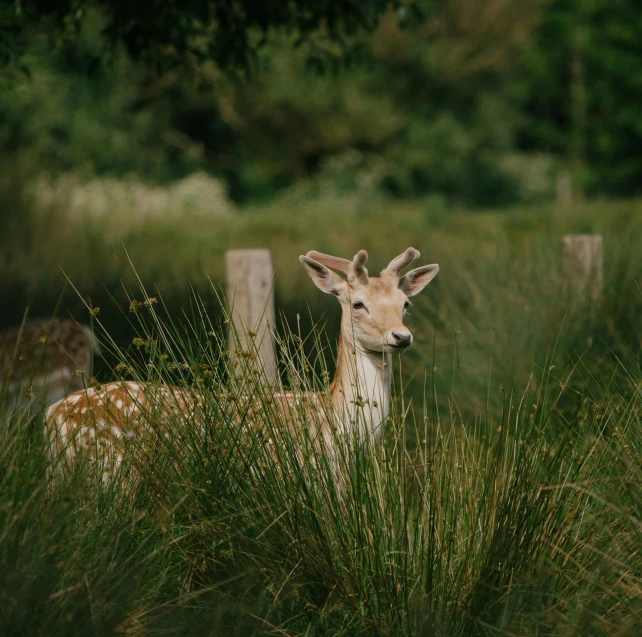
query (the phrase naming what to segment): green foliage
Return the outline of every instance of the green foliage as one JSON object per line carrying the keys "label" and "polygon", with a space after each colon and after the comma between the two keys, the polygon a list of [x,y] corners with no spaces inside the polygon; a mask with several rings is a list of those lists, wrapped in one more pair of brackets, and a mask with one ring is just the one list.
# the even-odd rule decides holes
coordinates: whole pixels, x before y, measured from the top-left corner
{"label": "green foliage", "polygon": [[637,1],[632,0],[616,3],[559,0],[550,4],[541,26],[524,48],[521,63],[513,82],[508,85],[522,105],[524,124],[520,129],[520,143],[524,149],[538,149],[567,158],[575,172],[575,187],[590,193],[608,193],[624,195],[640,190],[642,161],[639,150],[642,139],[642,121],[637,107],[642,101],[642,91],[639,72],[642,53],[639,35],[642,30],[642,18]]}
{"label": "green foliage", "polygon": [[231,3],[221,0],[206,0],[178,5],[155,0],[133,3],[122,1],[67,1],[54,4],[42,1],[24,3],[11,0],[5,0],[0,6],[0,26],[4,27],[0,60],[1,65],[11,64],[19,55],[26,35],[45,32],[60,37],[73,38],[86,13],[98,10],[104,15],[105,21],[102,33],[111,45],[123,45],[132,56],[144,58],[156,67],[165,68],[177,63],[213,60],[221,67],[230,70],[247,70],[261,45],[273,31],[282,30],[296,33],[300,39],[321,33],[331,42],[344,43],[345,37],[363,29],[372,30],[387,9],[398,6],[398,1],[378,0],[365,3],[348,0],[330,3],[302,0],[267,5],[253,0]]}
{"label": "green foliage", "polygon": [[[374,449],[334,434],[334,456],[314,438],[313,422],[302,413],[293,413],[294,426],[287,427],[249,357],[238,367],[228,365],[227,340],[194,298],[192,319],[164,319],[163,302],[145,304],[146,291],[139,290],[137,311],[129,315],[144,346],[127,353],[102,336],[127,377],[150,382],[183,382],[199,391],[205,402],[192,416],[173,420],[166,436],[156,432],[152,409],[147,435],[135,436],[125,450],[125,464],[110,484],[102,485],[91,468],[80,463],[64,480],[50,480],[52,463],[41,435],[41,420],[31,423],[16,417],[3,425],[0,461],[0,593],[3,634],[73,634],[169,632],[207,634],[423,635],[466,636],[497,634],[609,635],[634,631],[640,624],[640,454],[642,450],[641,380],[635,354],[609,364],[611,381],[582,387],[560,387],[545,358],[535,380],[477,418],[440,412],[434,392],[413,417],[399,387],[384,441]],[[324,381],[301,351],[298,336],[282,333],[286,380],[294,390],[322,389]],[[259,404],[260,421],[238,426],[249,396]],[[566,416],[557,408],[568,393],[577,408]],[[313,355],[319,356],[324,335],[312,333]]]}
{"label": "green foliage", "polygon": [[[250,74],[243,79],[222,73],[206,50],[211,40],[187,37],[185,46],[205,47],[197,59],[169,47],[148,49],[162,70],[134,55],[108,27],[115,14],[101,4],[82,7],[60,36],[48,21],[42,38],[28,30],[19,37],[24,49],[16,61],[30,69],[31,77],[0,96],[0,140],[10,162],[29,160],[33,170],[121,176],[134,172],[142,180],[165,183],[199,169],[223,178],[236,202],[267,201],[282,189],[328,179],[322,170],[338,158],[359,154],[361,162],[350,167],[355,177],[352,193],[359,196],[361,182],[370,176],[377,191],[397,197],[436,195],[471,206],[492,206],[553,200],[568,176],[575,195],[638,193],[640,180],[638,90],[639,52],[635,45],[639,17],[633,5],[620,4],[616,11],[598,2],[586,7],[560,0],[538,0],[527,9],[515,0],[499,0],[492,4],[468,0],[464,2],[422,3],[419,9],[433,19],[401,29],[398,24],[406,7],[394,14],[375,3],[359,11],[381,15],[372,34],[346,36],[343,48],[329,43],[313,18],[303,44],[294,17],[291,31],[278,29],[257,55]],[[173,23],[178,30],[206,28],[187,19],[197,6],[167,9],[184,11],[184,19]],[[133,12],[134,25],[146,26],[144,3]],[[160,28],[162,21],[145,30],[145,37],[171,36]],[[352,5],[340,3],[327,11],[352,11]],[[232,67],[242,61],[228,45]],[[253,46],[249,40],[238,44],[248,55]],[[299,15],[297,3],[280,10]],[[319,18],[322,5],[309,8]],[[336,54],[344,64],[331,63]]]}
{"label": "green foliage", "polygon": [[[33,61],[31,79],[0,95],[0,143],[4,150],[4,160],[12,158],[33,171],[47,170],[57,174],[72,171],[88,176],[108,174],[122,177],[133,172],[144,175],[148,181],[170,180],[191,171],[198,165],[188,152],[177,152],[169,114],[162,104],[153,109],[138,110],[137,101],[145,81],[144,72],[119,49],[107,58],[102,50],[100,32],[104,25],[104,18],[94,11],[87,15],[76,38],[57,45],[47,38],[33,43],[28,57]],[[16,178],[16,172],[7,172],[5,167],[5,179]]]}

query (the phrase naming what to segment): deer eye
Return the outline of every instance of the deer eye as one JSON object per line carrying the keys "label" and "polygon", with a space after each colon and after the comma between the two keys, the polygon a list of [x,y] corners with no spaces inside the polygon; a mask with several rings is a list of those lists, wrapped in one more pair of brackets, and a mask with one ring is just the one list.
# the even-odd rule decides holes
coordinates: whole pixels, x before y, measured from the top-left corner
{"label": "deer eye", "polygon": [[365,307],[363,303],[361,301],[357,301],[353,303],[353,309],[358,310],[358,309],[362,309]]}
{"label": "deer eye", "polygon": [[410,303],[407,299],[404,303],[404,310],[407,310],[409,308],[410,304]]}

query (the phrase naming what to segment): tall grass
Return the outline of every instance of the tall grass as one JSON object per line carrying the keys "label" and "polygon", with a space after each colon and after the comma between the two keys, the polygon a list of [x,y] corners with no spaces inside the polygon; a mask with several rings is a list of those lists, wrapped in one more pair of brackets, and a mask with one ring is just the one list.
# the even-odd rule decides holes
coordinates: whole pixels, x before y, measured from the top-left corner
{"label": "tall grass", "polygon": [[[198,291],[217,323],[223,315],[209,282],[224,283],[224,252],[231,248],[269,247],[274,261],[276,304],[289,322],[306,332],[323,316],[331,342],[335,338],[339,322],[336,302],[317,293],[296,259],[311,248],[347,257],[366,247],[371,273],[386,265],[392,255],[411,245],[419,249],[425,262],[439,262],[442,271],[426,294],[414,299],[409,321],[417,342],[403,365],[407,390],[419,401],[423,392],[423,371],[438,367],[434,379],[440,397],[455,396],[461,407],[481,409],[486,399],[485,387],[490,375],[489,399],[497,410],[504,400],[499,384],[509,391],[513,383],[518,393],[529,379],[535,359],[541,360],[550,344],[557,342],[555,365],[558,370],[589,350],[593,367],[612,352],[620,354],[639,343],[642,296],[636,286],[642,278],[641,201],[596,201],[574,212],[543,205],[500,213],[447,210],[429,201],[395,202],[369,200],[356,210],[298,208],[284,200],[267,208],[247,209],[222,217],[203,215],[195,217],[158,216],[152,223],[120,224],[121,215],[70,214],[63,197],[44,209],[18,187],[27,178],[18,174],[0,194],[0,205],[12,210],[0,235],[0,286],[3,308],[0,324],[19,324],[28,305],[32,316],[49,315],[59,299],[67,275],[87,301],[105,310],[101,317],[110,333],[121,346],[135,336],[125,314],[106,311],[113,297],[124,304],[123,284],[136,284],[125,253],[131,254],[143,281],[161,290],[170,315],[180,314],[189,284]],[[606,286],[602,302],[593,308],[580,307],[568,293],[561,255],[561,236],[575,232],[597,232],[604,236]],[[79,296],[69,287],[61,300],[61,310],[85,322],[88,318]],[[98,378],[105,378],[108,366],[98,361]],[[436,352],[432,352],[435,330],[438,334]]]}
{"label": "tall grass", "polygon": [[[275,261],[277,305],[284,313],[280,347],[281,382],[296,391],[323,390],[334,367],[337,307],[322,304],[295,259],[311,247],[344,256],[366,246],[372,272],[390,256],[390,210],[383,204],[357,211],[318,211],[324,221],[279,206],[190,225],[161,220],[118,236],[136,261],[142,282],[155,282],[163,293],[130,292],[127,284],[138,281],[117,241],[106,247],[103,228],[89,217],[61,224],[62,210],[32,211],[20,221],[20,193],[15,193],[16,214],[8,221],[0,262],[4,320],[18,323],[29,300],[34,313],[45,313],[57,303],[65,272],[84,298],[99,306],[105,355],[98,379],[133,378],[153,384],[179,384],[205,398],[195,417],[163,419],[150,410],[147,434],[128,441],[125,467],[105,486],[95,467],[78,464],[66,479],[54,481],[42,431],[42,416],[4,415],[0,428],[0,634],[75,634],[122,633],[341,635],[637,635],[641,632],[642,430],[640,331],[642,255],[639,202],[595,202],[576,215],[544,207],[505,214],[434,213],[416,202],[394,209],[397,250],[412,244],[442,269],[439,278],[409,312],[416,345],[395,364],[393,411],[383,441],[370,450],[339,436],[333,442],[334,454],[315,439],[315,422],[303,411],[293,414],[294,427],[285,427],[268,386],[254,368],[252,352],[241,352],[235,368],[226,351],[224,312],[217,299],[225,248],[270,246]],[[563,233],[589,231],[604,235],[606,286],[601,302],[589,308],[568,294],[559,245]],[[86,308],[71,286],[60,307],[86,321]],[[196,290],[183,311],[186,280]],[[113,301],[126,307],[122,313],[109,311]]]}
{"label": "tall grass", "polygon": [[[117,362],[111,374],[147,382],[179,384],[203,398],[195,414],[166,421],[152,408],[147,429],[128,443],[125,465],[106,486],[81,462],[65,480],[50,482],[40,417],[3,426],[0,460],[0,620],[3,634],[66,634],[127,633],[333,635],[636,635],[642,625],[640,534],[642,530],[642,380],[636,351],[625,348],[600,362],[597,376],[591,350],[559,369],[554,342],[525,361],[529,376],[504,383],[500,401],[492,400],[493,375],[475,398],[483,408],[467,410],[455,394],[441,396],[433,369],[441,365],[442,345],[437,334],[421,397],[412,399],[396,379],[393,411],[382,442],[373,448],[335,433],[329,446],[318,441],[315,419],[302,408],[285,424],[269,386],[254,365],[253,352],[240,352],[237,366],[229,359],[224,333],[195,294],[181,319],[141,290],[127,315],[138,335],[130,348],[123,348],[103,333],[103,343]],[[303,333],[282,330],[280,348],[284,384],[297,391],[325,391],[329,369],[318,363],[328,342],[322,330]]]}

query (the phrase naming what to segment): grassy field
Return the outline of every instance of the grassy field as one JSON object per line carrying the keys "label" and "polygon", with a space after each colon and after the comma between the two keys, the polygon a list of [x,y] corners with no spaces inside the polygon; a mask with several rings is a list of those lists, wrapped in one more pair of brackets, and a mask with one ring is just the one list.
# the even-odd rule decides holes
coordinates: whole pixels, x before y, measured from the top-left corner
{"label": "grassy field", "polygon": [[[19,322],[27,301],[35,314],[57,305],[88,322],[88,314],[70,286],[61,296],[65,272],[83,297],[98,306],[107,352],[98,374],[177,382],[207,390],[205,433],[191,421],[175,422],[169,444],[153,436],[143,449],[132,444],[130,468],[104,486],[89,467],[79,466],[65,481],[50,485],[40,419],[10,419],[0,430],[0,630],[1,634],[424,635],[638,635],[642,629],[642,421],[641,314],[642,204],[638,201],[592,203],[572,213],[550,207],[486,213],[441,210],[434,201],[394,204],[378,201],[366,206],[295,209],[284,204],[213,219],[198,217],[142,224],[119,236],[118,225],[65,217],[62,210],[38,211],[17,223],[0,265],[7,322]],[[216,299],[226,248],[269,246],[276,265],[277,307],[284,313],[282,375],[288,384],[320,387],[338,324],[338,308],[311,285],[296,258],[311,248],[346,256],[366,247],[374,271],[410,244],[421,250],[423,263],[439,262],[441,273],[409,312],[416,345],[396,364],[394,413],[382,444],[371,454],[355,448],[354,441],[336,439],[345,486],[336,487],[335,466],[307,439],[305,421],[292,434],[274,417],[269,396],[253,376],[227,374],[221,309]],[[606,284],[603,298],[594,308],[572,297],[563,268],[560,239],[567,232],[598,232],[604,235]],[[237,420],[214,390],[222,382],[232,398],[252,392],[263,402],[268,434],[278,441],[278,455],[270,454],[260,431],[238,432]],[[135,272],[158,304],[130,313],[130,299],[144,300]],[[303,350],[295,346],[299,328],[306,340]]]}
{"label": "grassy field", "polygon": [[[274,261],[277,310],[296,332],[308,333],[314,324],[325,325],[330,343],[337,337],[339,305],[313,287],[297,259],[311,248],[347,257],[364,247],[369,251],[371,272],[384,267],[391,257],[411,245],[422,251],[422,263],[439,263],[442,271],[428,291],[417,298],[408,318],[417,343],[403,360],[404,378],[414,397],[422,396],[425,370],[436,366],[435,379],[440,395],[452,395],[467,406],[484,404],[489,374],[492,390],[489,398],[497,409],[504,399],[497,387],[523,387],[550,347],[557,342],[554,364],[560,372],[585,352],[593,351],[591,366],[599,365],[605,354],[640,346],[642,298],[638,286],[642,269],[642,201],[596,202],[572,211],[546,206],[495,212],[472,212],[444,209],[438,201],[401,203],[375,200],[358,203],[340,200],[294,207],[289,199],[266,208],[245,210],[221,217],[209,215],[162,216],[133,223],[126,210],[115,210],[111,217],[67,214],[64,199],[49,208],[34,208],[6,200],[6,210],[16,209],[15,220],[3,232],[0,287],[3,291],[2,324],[19,324],[28,305],[32,315],[50,314],[55,307],[87,323],[86,302],[101,308],[101,322],[121,346],[136,336],[128,309],[139,283],[134,268],[153,296],[162,296],[169,316],[178,317],[189,304],[190,288],[198,292],[215,324],[220,325],[221,311],[216,295],[224,284],[224,253],[228,248],[269,247]],[[564,233],[595,232],[604,235],[605,295],[598,307],[588,310],[570,296],[563,266],[561,241]],[[99,378],[106,378],[114,360],[98,361]]]}

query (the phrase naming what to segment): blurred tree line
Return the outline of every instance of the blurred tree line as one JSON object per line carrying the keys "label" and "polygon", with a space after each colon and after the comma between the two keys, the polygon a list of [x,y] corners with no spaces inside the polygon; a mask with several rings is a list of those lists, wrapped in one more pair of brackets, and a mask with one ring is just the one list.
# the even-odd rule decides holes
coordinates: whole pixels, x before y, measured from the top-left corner
{"label": "blurred tree line", "polygon": [[[158,16],[133,8],[137,3],[113,3],[123,16],[116,29],[104,4],[82,4],[82,11],[65,10],[33,24],[7,10],[17,3],[3,3],[5,61],[0,98],[0,161],[29,175],[43,171],[124,177],[133,173],[152,183],[165,183],[201,169],[222,178],[236,202],[263,201],[285,189],[326,179],[348,192],[367,187],[397,197],[435,196],[474,207],[598,195],[628,196],[642,191],[642,13],[637,0],[531,0],[421,0],[418,20],[405,4],[365,3],[372,11],[358,15],[352,2],[343,3],[348,19],[338,10],[335,24],[318,8],[333,3],[295,2],[288,13],[262,14],[258,3],[234,23],[231,3],[223,3],[230,38],[221,34],[221,17],[215,12],[199,22],[191,13],[200,3],[158,4]],[[271,24],[284,27],[264,42],[262,37]],[[174,32],[195,23],[199,28],[185,36]]]}

